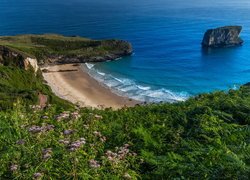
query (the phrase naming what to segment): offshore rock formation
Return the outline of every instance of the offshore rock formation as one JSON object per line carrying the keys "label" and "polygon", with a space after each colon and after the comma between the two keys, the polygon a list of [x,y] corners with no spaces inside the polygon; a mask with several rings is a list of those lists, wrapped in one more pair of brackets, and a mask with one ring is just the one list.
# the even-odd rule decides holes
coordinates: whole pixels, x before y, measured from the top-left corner
{"label": "offshore rock formation", "polygon": [[202,42],[202,46],[205,47],[217,48],[224,47],[238,46],[243,44],[243,40],[239,37],[240,31],[241,33],[242,27],[240,26],[224,26],[226,27],[221,27],[214,29],[209,29],[205,34]]}

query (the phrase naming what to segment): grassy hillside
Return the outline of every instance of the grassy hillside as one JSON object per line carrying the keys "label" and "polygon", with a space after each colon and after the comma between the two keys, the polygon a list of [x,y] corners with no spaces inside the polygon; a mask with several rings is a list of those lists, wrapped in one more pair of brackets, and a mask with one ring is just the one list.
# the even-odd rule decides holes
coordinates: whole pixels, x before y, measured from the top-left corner
{"label": "grassy hillside", "polygon": [[[3,46],[20,53],[24,56],[28,56],[30,57],[37,58],[41,64],[48,62],[48,58],[52,61],[59,61],[60,57],[68,58],[72,58],[78,59],[82,61],[103,61],[109,59],[113,60],[114,59],[121,56],[128,55],[132,52],[132,47],[128,42],[119,40],[93,40],[80,37],[67,37],[59,35],[49,34],[43,35],[30,35],[8,36],[4,36],[0,37],[0,46]],[[66,64],[66,61],[62,62]]]}
{"label": "grassy hillside", "polygon": [[192,98],[185,102],[174,104],[165,104],[141,106],[114,111],[110,109],[102,110],[78,109],[71,111],[64,107],[64,111],[55,104],[44,110],[35,107],[25,108],[21,102],[14,104],[14,110],[0,111],[0,178],[5,179],[37,179],[41,177],[47,179],[175,179],[248,179],[250,172],[250,86],[245,86],[238,90],[232,90],[228,93],[218,92],[211,94],[205,94]]}
{"label": "grassy hillside", "polygon": [[70,103],[59,98],[54,95],[51,90],[48,86],[44,84],[42,76],[38,71],[37,75],[36,76],[33,70],[26,71],[24,70],[16,67],[6,66],[0,66],[0,110],[12,109],[13,107],[13,103],[17,102],[17,100],[21,100],[24,104],[34,104],[38,103],[38,93],[41,93],[47,95],[50,103],[53,103],[63,107],[73,107]]}

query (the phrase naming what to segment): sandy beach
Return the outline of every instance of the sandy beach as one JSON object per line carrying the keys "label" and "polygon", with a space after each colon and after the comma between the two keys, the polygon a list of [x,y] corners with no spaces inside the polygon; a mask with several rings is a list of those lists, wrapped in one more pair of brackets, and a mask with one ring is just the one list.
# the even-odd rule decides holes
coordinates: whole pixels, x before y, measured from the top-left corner
{"label": "sandy beach", "polygon": [[44,72],[43,71],[43,76],[47,83],[52,89],[53,92],[58,96],[75,104],[77,104],[84,107],[106,108],[111,107],[117,109],[124,107],[124,106],[129,107],[133,106],[139,103],[138,101],[132,100],[128,98],[120,96],[114,93],[108,88],[102,85],[94,79],[78,65],[70,64],[63,65],[58,65],[50,66],[42,68]]}

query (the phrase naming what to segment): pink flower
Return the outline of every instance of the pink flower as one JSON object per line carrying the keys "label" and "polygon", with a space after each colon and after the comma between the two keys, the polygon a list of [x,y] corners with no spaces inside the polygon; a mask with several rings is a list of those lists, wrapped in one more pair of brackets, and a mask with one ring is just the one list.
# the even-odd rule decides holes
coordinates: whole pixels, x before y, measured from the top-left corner
{"label": "pink flower", "polygon": [[99,168],[100,166],[100,164],[98,163],[99,162],[93,159],[89,161],[89,166],[92,168]]}

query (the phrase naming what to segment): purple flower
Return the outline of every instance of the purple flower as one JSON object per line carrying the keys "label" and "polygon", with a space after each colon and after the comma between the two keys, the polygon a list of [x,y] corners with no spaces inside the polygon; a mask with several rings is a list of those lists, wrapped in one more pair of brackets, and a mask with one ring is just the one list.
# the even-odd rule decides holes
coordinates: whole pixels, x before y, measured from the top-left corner
{"label": "purple flower", "polygon": [[73,142],[69,145],[69,149],[70,151],[74,151],[78,149],[83,145],[87,143],[86,142],[85,138],[80,138],[80,140],[76,140],[78,141]]}
{"label": "purple flower", "polygon": [[93,159],[89,161],[89,166],[92,168],[99,168],[100,166],[100,164],[98,163],[99,162]]}
{"label": "purple flower", "polygon": [[42,131],[43,129],[43,127],[38,126],[34,125],[29,128],[29,132],[34,133],[38,133]]}
{"label": "purple flower", "polygon": [[16,144],[21,145],[25,144],[25,140],[23,139],[21,139],[17,141]]}
{"label": "purple flower", "polygon": [[42,151],[43,159],[46,160],[52,157],[51,153],[52,155],[52,148],[46,148],[48,149],[43,149]]}
{"label": "purple flower", "polygon": [[66,135],[70,135],[74,133],[74,130],[64,130],[63,134]]}
{"label": "purple flower", "polygon": [[42,173],[41,173],[37,172],[39,173],[34,173],[33,175],[34,179],[38,179],[42,177]]}
{"label": "purple flower", "polygon": [[10,167],[10,171],[14,172],[17,171],[18,167],[18,165],[14,164],[13,163]]}

